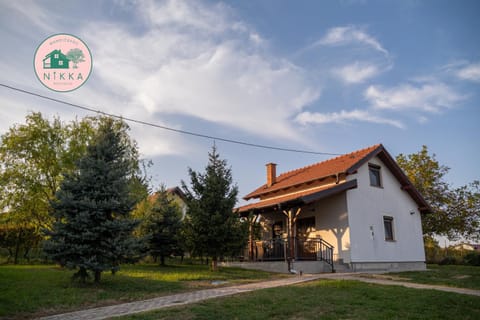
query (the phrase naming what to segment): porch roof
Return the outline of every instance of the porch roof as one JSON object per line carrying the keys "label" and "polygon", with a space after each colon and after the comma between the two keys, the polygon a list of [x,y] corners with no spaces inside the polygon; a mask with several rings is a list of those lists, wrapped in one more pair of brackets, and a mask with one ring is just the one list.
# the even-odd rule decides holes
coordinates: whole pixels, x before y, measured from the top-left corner
{"label": "porch roof", "polygon": [[356,188],[357,186],[357,179],[352,180],[337,184],[325,185],[307,190],[280,196],[263,200],[237,208],[241,214],[244,213],[264,211],[270,209],[280,206],[283,208],[307,204],[328,197],[346,190]]}

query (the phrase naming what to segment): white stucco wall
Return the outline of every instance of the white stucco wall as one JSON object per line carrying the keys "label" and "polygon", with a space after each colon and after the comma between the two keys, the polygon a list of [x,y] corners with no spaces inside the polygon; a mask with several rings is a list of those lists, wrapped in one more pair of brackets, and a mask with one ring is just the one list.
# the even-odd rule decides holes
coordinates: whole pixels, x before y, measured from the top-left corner
{"label": "white stucco wall", "polygon": [[[351,262],[412,262],[425,261],[421,223],[421,219],[417,204],[411,198],[406,191],[401,190],[400,185],[398,181],[380,159],[374,158],[369,162],[381,166],[382,188],[370,186],[368,163],[359,168],[358,173],[347,177],[347,180],[357,179],[358,187],[347,191],[348,220],[350,227],[350,248]],[[393,217],[394,241],[385,241],[383,216]]]}
{"label": "white stucco wall", "polygon": [[314,213],[316,224],[316,234],[329,243],[334,246],[334,260],[341,259],[346,263],[350,262],[350,233],[347,209],[346,197],[345,193],[341,193],[318,202],[314,206]]}

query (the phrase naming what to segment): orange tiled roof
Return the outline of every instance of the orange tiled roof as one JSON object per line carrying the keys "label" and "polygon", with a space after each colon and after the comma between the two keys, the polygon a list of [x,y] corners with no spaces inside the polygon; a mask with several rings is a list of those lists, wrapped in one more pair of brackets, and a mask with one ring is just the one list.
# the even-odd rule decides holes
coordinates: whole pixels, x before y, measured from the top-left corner
{"label": "orange tiled roof", "polygon": [[275,204],[280,203],[299,198],[305,196],[334,187],[336,185],[326,185],[318,188],[314,188],[314,189],[285,195],[277,197],[270,198],[254,203],[243,206],[237,209],[241,212],[247,211],[254,208],[262,208],[270,206]]}
{"label": "orange tiled roof", "polygon": [[[242,206],[236,209],[240,212],[247,212],[253,209],[262,209],[273,206],[277,204],[298,200],[306,196],[323,194],[326,192],[335,191],[335,188],[337,192],[345,190],[354,186],[356,186],[356,181],[350,182],[346,182],[339,184],[329,184],[317,187],[302,191],[291,193],[284,195],[270,198],[253,203]],[[302,200],[304,203],[305,199]],[[353,186],[352,182],[354,182]]]}
{"label": "orange tiled roof", "polygon": [[254,198],[258,198],[262,195],[272,192],[277,191],[320,179],[340,173],[347,173],[360,162],[373,153],[383,148],[382,144],[377,144],[370,147],[346,154],[324,161],[288,172],[282,174],[276,177],[276,183],[269,187],[265,184],[255,190],[244,197],[245,201]]}

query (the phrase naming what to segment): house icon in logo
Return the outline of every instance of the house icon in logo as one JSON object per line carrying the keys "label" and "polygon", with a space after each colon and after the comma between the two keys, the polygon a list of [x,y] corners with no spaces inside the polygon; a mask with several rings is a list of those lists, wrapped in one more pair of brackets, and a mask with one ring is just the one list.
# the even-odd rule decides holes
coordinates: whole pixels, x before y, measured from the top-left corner
{"label": "house icon in logo", "polygon": [[43,68],[46,69],[68,69],[69,67],[69,61],[70,61],[61,51],[57,49],[58,50],[54,50],[48,54],[47,54],[43,60]]}

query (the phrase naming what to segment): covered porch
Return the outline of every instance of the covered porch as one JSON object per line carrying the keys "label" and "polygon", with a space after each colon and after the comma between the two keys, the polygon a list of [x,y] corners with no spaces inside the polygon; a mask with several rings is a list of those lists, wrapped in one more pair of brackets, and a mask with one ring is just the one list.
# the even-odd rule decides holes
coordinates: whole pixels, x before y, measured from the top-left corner
{"label": "covered porch", "polygon": [[[335,272],[334,261],[343,261],[343,251],[342,236],[348,228],[348,221],[341,222],[341,215],[346,216],[346,204],[344,200],[345,191],[357,187],[356,179],[347,182],[329,184],[318,188],[268,199],[240,208],[240,213],[250,222],[250,234],[248,246],[245,250],[243,256],[244,261],[260,263],[284,262],[288,267],[288,271],[292,271],[298,263],[311,264],[316,262],[321,265],[328,265],[329,271]],[[255,226],[261,224],[261,230],[255,230]],[[340,220],[340,224],[333,220]],[[334,244],[339,245],[336,249]]]}

